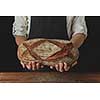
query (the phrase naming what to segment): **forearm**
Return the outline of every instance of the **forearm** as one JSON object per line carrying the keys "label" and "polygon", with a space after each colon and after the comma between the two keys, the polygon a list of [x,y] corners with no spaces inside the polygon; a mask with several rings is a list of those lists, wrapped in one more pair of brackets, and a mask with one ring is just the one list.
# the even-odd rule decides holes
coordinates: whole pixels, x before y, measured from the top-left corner
{"label": "forearm", "polygon": [[72,42],[74,47],[77,48],[78,48],[83,44],[85,39],[86,39],[86,36],[84,34],[80,33],[81,34],[77,34],[73,36],[72,37],[70,41]]}
{"label": "forearm", "polygon": [[27,38],[23,36],[15,36],[15,39],[16,43],[18,46],[23,42],[27,40]]}

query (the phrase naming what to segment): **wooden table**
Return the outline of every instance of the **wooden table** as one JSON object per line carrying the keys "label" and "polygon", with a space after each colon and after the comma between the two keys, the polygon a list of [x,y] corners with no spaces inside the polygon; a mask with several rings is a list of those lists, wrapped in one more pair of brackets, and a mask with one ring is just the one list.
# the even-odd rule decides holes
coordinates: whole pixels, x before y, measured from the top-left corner
{"label": "wooden table", "polygon": [[62,73],[58,72],[1,72],[0,75],[0,82],[3,83],[96,83],[100,82],[100,73],[74,73],[66,72]]}

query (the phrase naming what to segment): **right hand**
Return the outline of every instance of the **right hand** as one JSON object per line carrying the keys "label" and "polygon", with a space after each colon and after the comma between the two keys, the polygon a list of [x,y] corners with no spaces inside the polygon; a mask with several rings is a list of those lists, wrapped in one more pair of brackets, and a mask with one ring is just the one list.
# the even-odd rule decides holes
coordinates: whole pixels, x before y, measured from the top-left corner
{"label": "right hand", "polygon": [[23,64],[25,63],[21,62],[22,67],[25,68],[25,67],[29,70],[34,70],[32,71],[37,70],[40,68],[43,68],[44,66],[37,62],[31,61],[29,62],[27,63],[29,64]]}

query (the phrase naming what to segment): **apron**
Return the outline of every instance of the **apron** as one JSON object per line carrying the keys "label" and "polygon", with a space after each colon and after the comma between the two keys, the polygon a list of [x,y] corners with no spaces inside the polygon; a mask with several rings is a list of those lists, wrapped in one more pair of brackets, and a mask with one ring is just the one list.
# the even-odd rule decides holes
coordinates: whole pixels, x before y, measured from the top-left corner
{"label": "apron", "polygon": [[61,39],[68,40],[67,30],[66,26],[67,22],[66,24],[67,20],[66,22],[66,16],[32,16],[31,19],[31,25],[29,37],[30,39],[39,38],[55,39]]}
{"label": "apron", "polygon": [[[54,39],[58,39],[69,40],[67,33],[67,31],[66,24],[67,26],[66,16],[32,16],[31,19],[31,26],[30,30],[29,39],[40,38]],[[37,70],[40,71],[56,71],[55,69],[51,70],[49,67],[50,66],[46,66],[42,69]]]}

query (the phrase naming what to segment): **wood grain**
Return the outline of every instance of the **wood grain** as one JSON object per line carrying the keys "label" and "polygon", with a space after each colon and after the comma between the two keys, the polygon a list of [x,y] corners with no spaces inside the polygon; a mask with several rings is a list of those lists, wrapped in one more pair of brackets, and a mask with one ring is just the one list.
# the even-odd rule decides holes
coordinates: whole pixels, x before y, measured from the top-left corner
{"label": "wood grain", "polygon": [[62,73],[58,72],[1,72],[0,75],[0,82],[3,83],[99,83],[100,81],[100,73],[72,73],[66,72]]}

